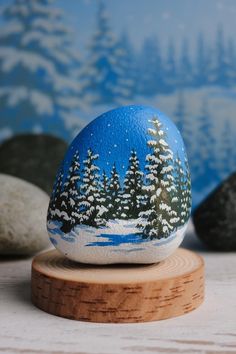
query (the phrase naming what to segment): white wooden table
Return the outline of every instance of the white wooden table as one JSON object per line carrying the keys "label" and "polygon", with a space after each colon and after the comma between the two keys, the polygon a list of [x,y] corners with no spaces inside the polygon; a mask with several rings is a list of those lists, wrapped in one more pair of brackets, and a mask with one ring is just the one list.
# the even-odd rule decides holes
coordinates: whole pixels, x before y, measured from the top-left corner
{"label": "white wooden table", "polygon": [[62,354],[88,354],[149,353],[179,353],[210,354],[217,353],[221,354],[236,353],[236,253],[208,253],[190,230],[183,245],[200,253],[204,258],[206,266],[206,298],[204,304],[193,312],[181,317],[157,322],[138,324],[101,324],[78,322],[53,316],[43,312],[33,306],[30,300],[30,281],[31,259],[14,260],[10,259],[0,259],[0,353],[22,353],[43,354],[47,353]]}

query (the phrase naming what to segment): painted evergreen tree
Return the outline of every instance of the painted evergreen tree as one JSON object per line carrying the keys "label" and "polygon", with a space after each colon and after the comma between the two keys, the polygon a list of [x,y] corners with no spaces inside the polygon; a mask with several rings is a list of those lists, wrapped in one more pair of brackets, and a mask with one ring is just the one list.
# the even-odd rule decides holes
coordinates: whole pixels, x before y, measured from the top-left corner
{"label": "painted evergreen tree", "polygon": [[175,161],[174,167],[175,177],[175,181],[176,193],[175,197],[176,207],[177,214],[179,219],[176,225],[177,227],[182,226],[186,223],[190,215],[191,207],[191,184],[189,171],[188,164],[186,158],[184,164],[182,162],[179,157],[178,155]]}
{"label": "painted evergreen tree", "polygon": [[62,191],[63,181],[64,172],[63,170],[63,166],[62,164],[58,171],[56,177],[53,187],[53,191],[52,192],[48,209],[48,218],[51,220],[56,220],[60,221],[60,220],[56,214],[56,209],[61,206],[58,205],[58,200],[60,200],[60,195]]}
{"label": "painted evergreen tree", "polygon": [[178,216],[175,207],[175,202],[172,202],[173,194],[175,190],[174,179],[173,172],[174,174],[174,166],[173,153],[165,139],[165,134],[161,123],[157,118],[153,118],[152,123],[155,128],[149,128],[148,132],[152,139],[147,143],[151,151],[146,157],[147,164],[145,168],[147,169],[146,184],[143,188],[149,201],[148,208],[144,211],[140,212],[139,216],[142,219],[138,225],[138,227],[142,229],[144,236],[151,239],[158,238],[167,237],[174,231]]}
{"label": "painted evergreen tree", "polygon": [[80,185],[81,194],[80,199],[78,204],[78,208],[80,216],[79,218],[81,224],[88,225],[96,227],[101,226],[106,224],[105,220],[104,215],[107,211],[106,206],[102,205],[100,193],[99,168],[95,163],[99,156],[98,154],[94,154],[92,150],[88,148],[87,154],[87,158],[83,162],[84,166],[83,171],[83,176],[82,181]]}
{"label": "painted evergreen tree", "polygon": [[56,209],[55,214],[57,220],[58,217],[62,224],[61,229],[65,234],[71,231],[75,225],[79,223],[80,216],[78,212],[78,203],[80,195],[79,180],[80,182],[80,168],[79,155],[78,151],[76,151],[72,160],[71,164],[69,168],[68,174],[62,190],[56,201]]}
{"label": "painted evergreen tree", "polygon": [[[188,161],[186,155],[185,158],[184,162],[185,166],[185,169],[184,167],[185,173],[185,192],[184,194],[185,208],[182,212],[182,216],[186,223],[186,221],[190,216],[191,212],[192,202],[191,181],[191,179],[189,166]],[[183,211],[184,212],[186,213],[183,214]]]}
{"label": "painted evergreen tree", "polygon": [[97,15],[97,23],[95,32],[92,39],[86,65],[83,73],[84,81],[84,92],[87,100],[94,104],[105,104],[118,103],[129,99],[131,87],[130,80],[125,79],[127,64],[124,51],[121,49],[117,39],[111,29],[109,22],[109,18],[104,3],[100,0]]}
{"label": "painted evergreen tree", "polygon": [[121,200],[121,188],[119,175],[117,171],[115,163],[114,164],[111,171],[111,175],[109,183],[108,193],[109,203],[108,207],[109,213],[109,218],[112,219],[120,218],[122,213]]}
{"label": "painted evergreen tree", "polygon": [[124,180],[124,184],[122,198],[122,213],[121,217],[129,219],[137,219],[140,211],[142,210],[143,196],[142,190],[143,180],[143,173],[140,169],[140,164],[137,155],[136,151],[133,149],[130,154],[129,163]]}
{"label": "painted evergreen tree", "polygon": [[12,127],[16,133],[28,130],[52,132],[69,137],[70,135],[65,126],[64,121],[70,122],[73,115],[73,111],[78,108],[80,89],[72,74],[73,69],[78,66],[79,62],[77,56],[72,49],[69,32],[62,23],[62,12],[58,9],[51,6],[51,0],[16,0],[6,5],[3,11],[3,23],[0,40],[0,73],[1,77],[0,92],[0,107],[1,117],[0,128]]}
{"label": "painted evergreen tree", "polygon": [[100,184],[100,194],[99,201],[107,210],[103,215],[106,220],[108,220],[109,216],[109,210],[108,212],[109,206],[109,180],[107,175],[106,174],[105,170],[103,170],[103,171]]}

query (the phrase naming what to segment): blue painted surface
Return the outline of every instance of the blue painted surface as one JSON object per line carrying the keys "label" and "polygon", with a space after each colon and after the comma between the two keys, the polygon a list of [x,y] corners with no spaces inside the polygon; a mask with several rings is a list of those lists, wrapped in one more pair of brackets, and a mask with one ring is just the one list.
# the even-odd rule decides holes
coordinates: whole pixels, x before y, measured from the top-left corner
{"label": "blue painted surface", "polygon": [[121,180],[123,179],[127,168],[131,150],[135,149],[140,162],[141,169],[144,173],[146,162],[146,155],[150,153],[150,149],[147,145],[147,141],[153,139],[148,133],[148,128],[154,128],[153,124],[149,121],[156,117],[162,123],[162,127],[166,135],[166,140],[175,157],[178,155],[183,162],[185,154],[184,144],[181,136],[174,123],[165,115],[157,109],[141,105],[131,105],[122,107],[107,112],[95,119],[84,128],[73,141],[64,159],[64,178],[66,178],[70,164],[76,150],[78,150],[81,162],[86,159],[87,151],[90,147],[94,153],[100,155],[96,163],[101,171],[105,170],[108,176],[114,163],[115,163]]}
{"label": "blue painted surface", "polygon": [[[129,243],[136,244],[149,243],[150,239],[143,238],[141,233],[138,233],[134,234],[127,234],[123,235],[115,234],[102,234],[96,237],[99,238],[97,239],[104,238],[108,240],[99,241],[95,241],[88,244],[85,246],[119,246],[124,244],[124,245]],[[173,240],[173,238],[177,236],[174,234],[165,239],[163,239],[159,242],[153,243],[153,246],[160,246],[168,243]],[[137,250],[141,250],[144,248],[134,248]]]}

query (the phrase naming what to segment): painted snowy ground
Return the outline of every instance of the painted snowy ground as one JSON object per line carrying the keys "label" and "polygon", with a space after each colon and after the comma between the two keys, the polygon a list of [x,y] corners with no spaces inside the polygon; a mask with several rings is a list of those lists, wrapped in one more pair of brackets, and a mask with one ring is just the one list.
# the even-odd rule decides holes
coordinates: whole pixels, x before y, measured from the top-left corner
{"label": "painted snowy ground", "polygon": [[159,240],[151,240],[143,239],[139,229],[136,228],[137,220],[118,220],[110,220],[106,227],[98,228],[90,227],[86,225],[80,225],[68,234],[64,234],[60,229],[60,224],[55,222],[48,222],[48,230],[51,241],[56,248],[71,259],[85,263],[103,264],[116,263],[152,263],[161,261],[173,252],[182,242],[187,225],[184,226],[167,238],[163,238]]}

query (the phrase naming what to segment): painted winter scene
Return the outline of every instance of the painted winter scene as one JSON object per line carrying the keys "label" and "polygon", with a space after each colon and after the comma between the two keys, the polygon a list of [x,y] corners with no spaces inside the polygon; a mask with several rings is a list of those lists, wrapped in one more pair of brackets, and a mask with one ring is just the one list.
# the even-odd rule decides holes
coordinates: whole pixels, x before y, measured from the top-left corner
{"label": "painted winter scene", "polygon": [[51,241],[58,249],[71,259],[86,263],[115,263],[119,262],[144,263],[150,263],[162,260],[174,251],[182,241],[191,210],[191,191],[189,169],[184,146],[180,133],[172,122],[163,114],[155,109],[144,106],[126,106],[105,113],[86,126],[72,143],[58,172],[49,206],[47,226]]}
{"label": "painted winter scene", "polygon": [[193,204],[194,208],[225,178],[236,170],[236,147],[235,143],[236,127],[236,45],[234,35],[236,28],[236,0],[181,0],[177,1],[163,0],[136,1],[126,0],[113,1],[105,0],[83,0],[77,1],[55,0],[2,0],[0,12],[0,117],[0,141],[6,139],[15,134],[29,132],[38,133],[45,132],[59,136],[70,142],[92,118],[121,105],[140,104],[157,107],[171,117],[177,125],[185,142],[191,171]]}

